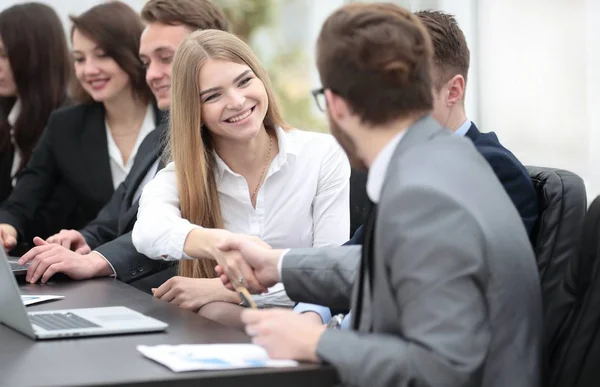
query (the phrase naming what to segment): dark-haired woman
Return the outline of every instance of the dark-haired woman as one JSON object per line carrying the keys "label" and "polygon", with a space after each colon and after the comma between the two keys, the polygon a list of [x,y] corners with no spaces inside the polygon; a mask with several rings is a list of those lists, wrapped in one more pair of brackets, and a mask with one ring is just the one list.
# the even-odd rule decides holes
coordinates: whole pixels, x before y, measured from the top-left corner
{"label": "dark-haired woman", "polygon": [[[10,195],[19,173],[27,163],[52,111],[67,103],[67,92],[72,70],[66,37],[60,19],[51,7],[40,3],[26,3],[12,6],[0,12],[0,201],[4,200]],[[35,26],[35,28],[23,28],[23,26]]]}
{"label": "dark-haired woman", "polygon": [[[0,241],[6,249],[12,249],[21,238],[30,243],[31,230],[39,230],[39,212],[45,211],[55,215],[47,217],[49,224],[44,227],[45,235],[37,235],[43,238],[64,228],[75,229],[82,227],[94,218],[129,172],[138,148],[144,137],[154,129],[161,118],[153,102],[151,91],[145,82],[144,68],[138,56],[139,43],[143,25],[135,10],[120,2],[108,2],[94,7],[78,17],[70,17],[73,24],[71,35],[74,67],[77,80],[72,94],[79,105],[57,110],[50,116],[47,127],[29,161],[21,173],[11,196],[0,207]],[[58,192],[63,201],[48,209],[47,200]]]}

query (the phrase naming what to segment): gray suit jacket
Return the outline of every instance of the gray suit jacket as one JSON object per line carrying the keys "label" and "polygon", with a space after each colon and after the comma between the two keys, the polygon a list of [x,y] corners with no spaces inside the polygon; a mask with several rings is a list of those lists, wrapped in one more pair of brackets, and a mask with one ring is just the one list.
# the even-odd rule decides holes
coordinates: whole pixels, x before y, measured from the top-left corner
{"label": "gray suit jacket", "polygon": [[378,209],[373,240],[372,291],[363,288],[363,299],[357,300],[357,289],[351,290],[360,271],[361,246],[321,249],[297,249],[289,251],[282,262],[282,277],[288,296],[297,301],[317,303],[336,308],[360,308],[360,321],[353,321],[354,330],[326,330],[318,345],[318,356],[336,367],[344,384],[360,386],[430,386],[539,387],[541,378],[542,320],[540,286],[533,252],[520,216],[488,164],[469,140],[450,135],[428,116],[409,128],[395,151],[387,172]]}

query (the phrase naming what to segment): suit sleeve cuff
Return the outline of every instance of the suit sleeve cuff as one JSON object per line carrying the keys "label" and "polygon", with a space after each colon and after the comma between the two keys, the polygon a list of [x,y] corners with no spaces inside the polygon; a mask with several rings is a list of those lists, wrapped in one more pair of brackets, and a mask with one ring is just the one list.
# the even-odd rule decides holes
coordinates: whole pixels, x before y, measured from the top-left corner
{"label": "suit sleeve cuff", "polygon": [[112,270],[113,274],[110,275],[111,278],[116,278],[117,276],[116,272],[113,266],[110,262],[103,254],[95,250],[91,252],[94,253],[98,255],[104,259]]}
{"label": "suit sleeve cuff", "polygon": [[291,249],[288,249],[284,250],[279,258],[277,266],[278,274],[280,280],[282,280],[282,270],[283,260],[285,256],[290,250]]}

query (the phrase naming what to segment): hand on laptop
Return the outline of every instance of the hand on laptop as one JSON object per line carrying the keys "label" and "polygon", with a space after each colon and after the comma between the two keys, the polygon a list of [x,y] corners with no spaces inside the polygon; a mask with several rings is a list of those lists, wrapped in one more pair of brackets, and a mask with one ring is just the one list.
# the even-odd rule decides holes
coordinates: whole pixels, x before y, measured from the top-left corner
{"label": "hand on laptop", "polygon": [[77,253],[82,254],[86,254],[91,252],[91,249],[87,243],[83,236],[79,231],[75,230],[67,230],[63,229],[58,233],[53,235],[46,239],[46,242],[58,244]]}
{"label": "hand on laptop", "polygon": [[201,278],[193,278],[177,276],[169,279],[158,288],[152,290],[154,297],[174,304],[182,308],[196,312],[203,306],[211,302],[220,301],[238,304],[241,302],[240,296],[236,293],[226,289],[218,278],[211,279]]}
{"label": "hand on laptop", "polygon": [[108,276],[113,274],[111,267],[105,259],[100,255],[94,252],[83,255],[72,251],[60,245],[49,243],[38,237],[33,240],[36,246],[30,250],[19,259],[19,264],[23,265],[28,262],[32,262],[31,263],[26,276],[26,282],[34,283],[40,280],[45,284],[55,273],[63,273],[75,280],[79,280],[103,276]]}
{"label": "hand on laptop", "polygon": [[17,242],[17,230],[12,226],[8,224],[0,224],[0,241],[6,251],[10,251],[16,246]]}
{"label": "hand on laptop", "polygon": [[253,239],[245,235],[236,234],[232,234],[223,242],[217,246],[222,252],[237,251],[241,254],[224,254],[217,258],[218,264],[216,270],[224,284],[227,288],[233,290],[234,288],[233,284],[236,284],[243,280],[241,285],[245,286],[251,293],[262,293],[268,288],[281,281],[279,275],[277,264],[284,250],[276,250],[272,249],[262,242],[258,243]]}

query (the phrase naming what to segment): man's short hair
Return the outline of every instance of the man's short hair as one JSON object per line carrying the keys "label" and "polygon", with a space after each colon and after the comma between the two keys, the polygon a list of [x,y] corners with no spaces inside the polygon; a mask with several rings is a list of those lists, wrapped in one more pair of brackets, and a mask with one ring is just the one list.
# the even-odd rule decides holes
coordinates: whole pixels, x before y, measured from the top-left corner
{"label": "man's short hair", "polygon": [[438,11],[427,10],[416,12],[416,14],[428,31],[433,45],[434,53],[434,67],[436,71],[436,75],[434,78],[434,85],[437,91],[450,79],[454,76],[458,74],[462,75],[466,82],[468,73],[470,60],[470,52],[465,37],[454,16]]}
{"label": "man's short hair", "polygon": [[355,114],[360,116],[363,122],[370,125],[380,125],[418,113],[431,111],[433,103],[431,89],[432,46],[426,30],[417,17],[409,11],[393,4],[366,4],[354,3],[342,7],[335,12],[325,21],[317,42],[317,65],[323,86],[345,99]]}
{"label": "man's short hair", "polygon": [[187,27],[192,31],[200,29],[215,29],[229,32],[229,24],[222,11],[208,0],[149,0],[144,6],[141,12],[142,19],[147,23],[152,23],[156,22],[168,25],[183,25]]}

